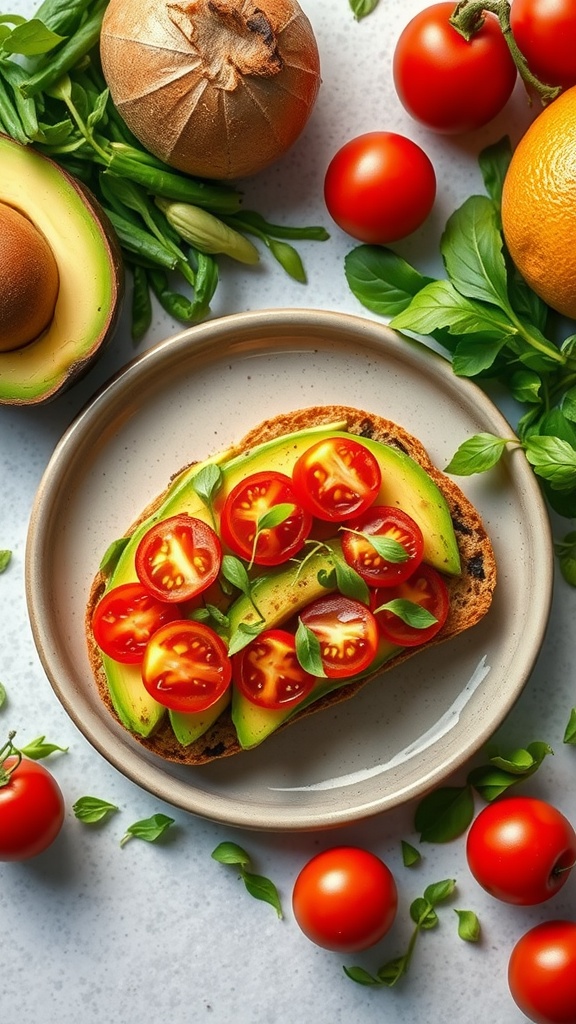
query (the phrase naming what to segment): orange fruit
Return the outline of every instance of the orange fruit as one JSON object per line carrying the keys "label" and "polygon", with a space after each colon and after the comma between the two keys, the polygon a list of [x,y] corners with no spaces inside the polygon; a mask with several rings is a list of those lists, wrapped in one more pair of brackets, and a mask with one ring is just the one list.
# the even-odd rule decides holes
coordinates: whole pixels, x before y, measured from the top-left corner
{"label": "orange fruit", "polygon": [[550,306],[566,317],[576,319],[576,85],[562,94],[540,113],[521,139],[514,153],[504,182],[502,200],[502,222],[505,241],[513,261],[532,289]]}

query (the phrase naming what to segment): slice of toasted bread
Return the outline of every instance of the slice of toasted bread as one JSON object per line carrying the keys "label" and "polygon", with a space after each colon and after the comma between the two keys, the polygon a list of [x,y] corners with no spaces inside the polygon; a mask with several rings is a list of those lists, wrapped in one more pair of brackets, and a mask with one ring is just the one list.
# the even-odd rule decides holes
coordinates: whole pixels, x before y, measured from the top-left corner
{"label": "slice of toasted bread", "polygon": [[[247,451],[262,443],[283,435],[324,423],[345,421],[351,433],[377,440],[402,451],[421,465],[443,493],[449,507],[460,553],[462,570],[459,576],[446,578],[450,596],[450,612],[444,627],[432,640],[416,648],[407,648],[387,662],[377,675],[389,670],[413,655],[424,656],[427,648],[450,639],[479,622],[488,611],[496,582],[496,565],[492,547],[478,511],[453,481],[433,465],[423,444],[400,426],[377,415],[345,406],[329,405],[312,407],[280,415],[258,425],[230,450],[230,456]],[[134,737],[161,758],[184,764],[198,765],[241,752],[230,715],[226,711],[199,740],[185,747],[176,740],[168,721],[164,721],[151,737]],[[93,638],[91,627],[92,614],[106,584],[105,576],[100,572],[93,582],[86,611],[86,629],[90,660],[101,698],[114,715],[99,649]],[[373,677],[341,687],[297,713],[280,728],[286,728],[298,719],[350,698]],[[146,509],[138,521],[131,526],[128,535],[163,500],[161,494]]]}

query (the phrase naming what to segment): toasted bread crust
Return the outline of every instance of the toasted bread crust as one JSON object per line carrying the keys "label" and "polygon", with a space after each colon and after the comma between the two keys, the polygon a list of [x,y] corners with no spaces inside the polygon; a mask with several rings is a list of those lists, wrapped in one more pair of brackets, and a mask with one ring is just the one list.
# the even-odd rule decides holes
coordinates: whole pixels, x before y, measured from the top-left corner
{"label": "toasted bread crust", "polygon": [[[462,570],[461,576],[446,578],[450,596],[450,612],[444,627],[432,640],[421,646],[405,650],[386,663],[375,675],[392,669],[400,663],[434,645],[447,641],[480,621],[489,609],[496,581],[496,564],[492,547],[478,511],[453,481],[433,465],[425,448],[420,441],[397,424],[374,414],[346,406],[332,405],[311,407],[284,414],[263,422],[252,430],[231,449],[232,456],[280,436],[326,423],[345,420],[351,433],[381,441],[407,454],[423,467],[439,488],[448,503],[460,553]],[[163,722],[150,738],[134,737],[144,746],[166,760],[184,764],[197,765],[242,752],[230,715],[226,711],[199,740],[187,747],[182,746],[175,738],[168,722]],[[93,581],[86,611],[86,631],[90,661],[100,696],[112,715],[117,717],[111,701],[99,650],[92,635],[91,624],[92,614],[106,584],[106,577],[100,572]],[[282,728],[286,728],[299,719],[352,697],[374,677],[370,678],[342,687],[294,715]],[[164,495],[159,495],[146,509],[128,531],[127,536],[162,502]]]}

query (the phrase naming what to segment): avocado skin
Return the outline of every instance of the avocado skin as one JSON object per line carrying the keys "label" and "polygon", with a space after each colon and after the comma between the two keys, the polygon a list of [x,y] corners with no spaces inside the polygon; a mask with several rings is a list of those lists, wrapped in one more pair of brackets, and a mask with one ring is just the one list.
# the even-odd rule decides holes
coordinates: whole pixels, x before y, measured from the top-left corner
{"label": "avocado skin", "polygon": [[124,292],[125,274],[119,241],[105,212],[87,187],[46,156],[29,146],[24,146],[0,132],[0,200],[25,214],[44,234],[53,251],[58,267],[60,282],[54,318],[42,334],[22,348],[0,354],[0,404],[13,405],[44,404],[59,396],[87,372],[109,343],[115,331],[121,311]]}
{"label": "avocado skin", "polygon": [[[419,521],[427,542],[425,559],[443,572],[457,574],[460,570],[459,554],[447,503],[436,485],[421,466],[405,453],[367,437],[360,440],[378,457],[383,473],[383,486],[377,502],[403,507]],[[316,441],[339,434],[347,434],[339,423],[322,425],[273,439],[221,462],[223,482],[214,505],[217,514],[230,490],[249,474],[264,469],[273,469],[290,474],[296,459]],[[292,589],[285,586],[288,575],[295,576],[294,567],[280,567],[254,582],[254,592],[259,610],[270,628],[284,622],[309,602],[329,591],[316,580],[320,569],[330,569],[332,564],[326,551],[321,550],[307,561],[305,571],[299,574],[299,597],[295,600]],[[137,579],[134,564],[134,555],[138,542],[152,523],[182,511],[211,523],[211,511],[193,489],[194,477],[208,464],[221,461],[218,456],[190,467],[175,478],[156,509],[136,527],[107,583],[106,589]],[[128,729],[143,737],[151,736],[165,716],[166,710],[149,696],[135,673],[126,671],[126,666],[103,658],[111,700],[119,718]],[[244,708],[244,700],[233,686],[233,717],[241,733],[240,744],[249,748],[262,740],[261,715],[279,714],[255,707]],[[177,724],[180,741],[187,745],[206,731],[218,718],[220,711],[217,705],[200,715],[179,715]],[[241,622],[254,623],[258,617],[250,600],[241,594],[228,610],[230,636]],[[331,541],[332,548],[339,549],[339,541]],[[280,725],[290,714],[281,713]],[[265,736],[275,730],[266,725]],[[314,691],[316,699],[324,693]],[[293,594],[287,604],[287,592]]]}

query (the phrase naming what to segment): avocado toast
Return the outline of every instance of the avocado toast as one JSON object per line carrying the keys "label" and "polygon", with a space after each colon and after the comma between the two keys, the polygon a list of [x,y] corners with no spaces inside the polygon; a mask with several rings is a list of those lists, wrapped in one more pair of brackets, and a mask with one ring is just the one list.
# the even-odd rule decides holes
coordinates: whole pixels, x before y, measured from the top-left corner
{"label": "avocado toast", "polygon": [[[374,414],[344,406],[319,406],[284,414],[260,424],[231,449],[181,471],[129,529],[113,559],[106,558],[91,587],[86,614],[86,630],[91,662],[100,695],[110,711],[141,743],[161,757],[184,764],[201,764],[257,745],[276,730],[301,717],[353,696],[369,679],[431,645],[451,638],[477,623],[489,609],[497,576],[493,550],[478,512],[453,481],[433,466],[423,445],[400,426]],[[401,509],[415,519],[423,536],[423,562],[442,577],[449,600],[446,620],[434,637],[414,647],[381,641],[370,666],[345,678],[317,678],[311,692],[298,704],[279,709],[264,708],[246,699],[234,683],[210,708],[196,714],[183,714],[153,699],[142,684],[141,664],[123,664],[106,655],[94,640],[93,618],[103,595],[138,578],[135,559],[139,544],[154,524],[182,514],[219,525],[226,497],[249,476],[271,469],[290,476],[298,460],[319,441],[344,436],[354,437],[378,462],[381,472],[377,503]],[[226,643],[234,645],[244,629],[244,643],[262,631],[296,623],[303,610],[326,593],[339,593],[341,585],[333,565],[342,561],[339,525],[322,523],[321,535],[329,537],[328,544],[307,545],[293,558],[265,570],[244,560],[252,582],[250,590],[208,587],[205,603],[212,611],[212,625]],[[198,482],[209,466],[219,475],[218,490],[210,501]],[[200,618],[197,606],[190,617]]]}

